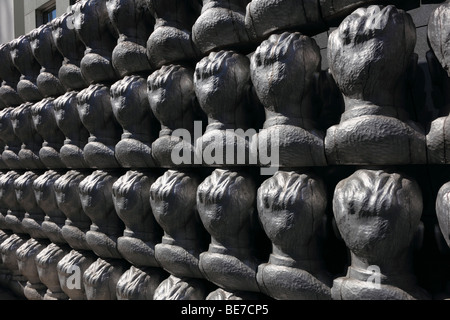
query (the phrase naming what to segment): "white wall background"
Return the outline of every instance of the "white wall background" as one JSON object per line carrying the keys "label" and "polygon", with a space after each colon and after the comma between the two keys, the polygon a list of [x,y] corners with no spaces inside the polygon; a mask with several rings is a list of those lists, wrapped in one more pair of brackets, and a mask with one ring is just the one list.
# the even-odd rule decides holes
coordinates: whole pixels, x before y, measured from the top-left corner
{"label": "white wall background", "polygon": [[8,42],[15,38],[14,25],[14,7],[13,0],[0,0],[0,43]]}

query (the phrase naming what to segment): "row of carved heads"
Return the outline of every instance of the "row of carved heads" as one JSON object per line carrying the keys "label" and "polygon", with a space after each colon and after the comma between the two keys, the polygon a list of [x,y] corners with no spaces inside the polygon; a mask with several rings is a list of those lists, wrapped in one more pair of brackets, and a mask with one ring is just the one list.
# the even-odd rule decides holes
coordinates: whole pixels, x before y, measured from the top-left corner
{"label": "row of carved heads", "polygon": [[[194,172],[170,170],[158,177],[155,173],[131,170],[119,177],[116,173],[99,170],[89,173],[73,170],[62,173],[50,170],[39,175],[30,170],[22,174],[10,170],[0,176],[1,227],[4,238],[0,246],[4,265],[18,274],[22,273],[30,283],[27,287],[36,296],[37,284],[45,284],[47,297],[62,298],[115,299],[116,284],[126,270],[133,266],[132,274],[143,277],[134,284],[153,281],[151,293],[142,290],[140,297],[147,296],[204,299],[214,283],[220,290],[213,295],[216,299],[225,292],[256,298],[263,294],[278,299],[356,299],[362,292],[365,298],[414,299],[428,299],[428,294],[417,285],[410,261],[412,250],[420,244],[421,235],[422,193],[418,183],[407,175],[387,170],[360,169],[336,185],[332,204],[338,237],[344,240],[352,259],[347,275],[333,280],[323,261],[323,242],[327,235],[327,192],[323,179],[313,173],[294,171],[279,171],[259,185],[247,172],[216,169],[203,180]],[[437,211],[443,234],[448,226],[448,186],[443,186],[437,201]],[[74,288],[67,284],[75,265],[84,273],[83,288]],[[377,266],[380,288],[371,286],[372,266]],[[115,273],[107,281],[101,276],[108,272]],[[186,286],[192,289],[190,295],[185,292]]]}
{"label": "row of carved heads", "polygon": [[[415,27],[409,14],[391,5],[360,8],[351,13],[329,37],[328,48],[329,71],[322,71],[320,50],[314,39],[298,32],[280,32],[269,35],[248,53],[240,47],[217,46],[216,50],[195,58],[179,57],[172,61],[156,62],[159,58],[181,53],[189,55],[189,50],[179,41],[182,24],[167,22],[189,20],[189,2],[181,1],[175,13],[166,1],[110,1],[84,0],[71,7],[66,14],[0,47],[2,59],[0,97],[6,107],[0,112],[3,168],[20,169],[100,168],[128,168],[196,166],[267,165],[272,164],[282,167],[322,166],[329,164],[407,164],[446,163],[445,116],[434,121],[428,134],[422,123],[417,122],[407,103],[406,77],[414,73],[417,57],[413,52],[416,39]],[[438,21],[446,19],[450,5],[446,1],[430,17],[430,70],[447,70],[448,27]],[[198,23],[217,10],[225,10],[206,1]],[[268,150],[276,150],[279,159],[264,160]],[[448,73],[441,77],[444,89],[448,87]],[[252,1],[246,9],[252,8],[267,1]],[[144,45],[148,37],[147,49],[155,50],[154,59]],[[243,152],[245,157],[240,160],[238,152]]]}

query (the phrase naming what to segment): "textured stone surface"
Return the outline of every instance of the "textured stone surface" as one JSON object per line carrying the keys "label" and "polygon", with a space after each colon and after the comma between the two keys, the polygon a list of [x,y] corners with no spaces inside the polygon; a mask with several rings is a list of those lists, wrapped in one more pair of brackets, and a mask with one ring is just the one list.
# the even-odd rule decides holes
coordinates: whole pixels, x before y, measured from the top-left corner
{"label": "textured stone surface", "polygon": [[79,185],[79,191],[82,208],[92,222],[90,229],[86,234],[87,243],[94,253],[100,257],[106,259],[113,258],[118,259],[122,258],[117,249],[117,238],[123,234],[124,225],[115,212],[112,196],[112,187],[114,183],[118,178],[115,174],[111,174],[105,171],[100,170],[96,170],[81,181]]}
{"label": "textured stone surface", "polygon": [[256,270],[259,263],[255,255],[255,249],[254,236],[259,226],[256,215],[256,211],[253,206],[256,196],[256,190],[253,178],[243,173],[221,169],[217,169],[200,184],[197,190],[197,203],[200,217],[205,228],[211,234],[211,241],[208,251],[201,253],[199,266],[206,279],[226,290],[239,290],[260,292],[256,279]]}
{"label": "textured stone surface", "polygon": [[72,9],[74,13],[74,28],[86,48],[85,52],[80,64],[82,74],[89,84],[117,79],[118,75],[112,64],[112,53],[117,41],[117,34],[109,18],[106,5],[107,1],[101,0],[83,0],[73,5]]}
{"label": "textured stone surface", "polygon": [[[411,121],[403,103],[402,79],[411,61],[416,37],[415,28],[411,18],[405,11],[389,6],[371,6],[357,9],[343,21],[337,29],[330,34],[328,45],[328,58],[331,72],[345,98],[345,110],[338,125],[330,127],[327,131],[325,145],[328,162],[332,164],[426,164],[426,148],[424,131]],[[352,151],[358,148],[358,154]]]}
{"label": "textured stone surface", "polygon": [[358,170],[354,174],[338,183],[334,192],[333,205],[334,214],[339,232],[351,253],[351,264],[345,277],[335,279],[332,288],[332,297],[336,300],[358,300],[377,299],[390,300],[429,299],[428,294],[421,288],[417,284],[411,268],[411,249],[414,244],[413,240],[420,230],[420,220],[422,213],[422,193],[416,181],[400,173],[392,173],[382,170]]}
{"label": "textured stone surface", "polygon": [[131,168],[137,168],[154,167],[155,163],[152,157],[151,143],[156,139],[160,126],[154,115],[151,111],[147,94],[147,88],[146,79],[139,76],[126,76],[121,80],[112,85],[111,90],[112,111],[116,120],[123,127],[123,133],[120,140],[115,147],[115,156],[122,167]]}
{"label": "textured stone surface", "polygon": [[248,45],[250,41],[245,25],[245,9],[250,0],[203,0],[203,7],[200,15],[192,27],[192,39],[198,49],[204,54],[223,49],[235,48],[244,49]]}
{"label": "textured stone surface", "polygon": [[326,271],[323,259],[320,255],[320,237],[324,236],[325,211],[327,202],[325,184],[313,175],[279,171],[274,176],[263,182],[257,192],[257,206],[260,220],[265,232],[272,242],[273,250],[267,264],[262,264],[258,267],[257,280],[262,291],[276,299],[299,300],[312,299],[331,300],[331,277]]}
{"label": "textured stone surface", "polygon": [[279,150],[278,155],[278,165],[282,167],[321,166],[326,164],[324,145],[324,133],[316,128],[316,121],[319,114],[320,107],[313,104],[313,91],[315,75],[320,69],[320,51],[314,40],[299,33],[286,33],[269,36],[269,40],[263,41],[252,56],[250,66],[252,83],[259,98],[266,110],[266,117],[263,130],[259,131],[257,138],[257,149]]}
{"label": "textured stone surface", "polygon": [[154,19],[151,13],[151,2],[146,0],[134,0],[130,1],[118,0],[107,0],[106,6],[111,23],[119,36],[117,42],[117,44],[112,52],[112,64],[120,76],[142,73],[151,70],[151,66],[146,53],[146,43],[153,30],[154,23]]}
{"label": "textured stone surface", "polygon": [[168,170],[151,185],[150,190],[150,203],[156,220],[164,230],[164,235],[161,242],[155,246],[155,256],[161,267],[177,277],[203,278],[199,266],[199,256],[201,252],[205,251],[209,242],[209,237],[202,224],[197,211],[196,204],[196,194],[199,183],[199,178],[194,174],[187,172],[172,170]]}
{"label": "textured stone surface", "polygon": [[159,267],[155,257],[155,245],[160,242],[162,234],[162,230],[156,221],[149,203],[150,187],[156,179],[153,175],[145,172],[133,171],[129,170],[115,181],[112,187],[112,194],[115,210],[120,219],[124,222],[125,228],[122,236],[117,239],[118,250],[123,257],[135,266],[144,266]]}
{"label": "textured stone surface", "polygon": [[191,33],[192,26],[195,21],[197,14],[193,7],[191,2],[183,0],[150,0],[151,10],[155,20],[154,30],[149,37],[147,41],[147,55],[153,68],[159,68],[163,65],[183,61],[195,60],[199,55],[198,50],[193,43]]}
{"label": "textured stone surface", "polygon": [[[152,144],[152,155],[155,161],[158,166],[172,168],[178,165],[185,167],[190,165],[195,164],[194,143],[195,135],[194,122],[204,120],[204,116],[197,103],[194,89],[193,76],[194,71],[191,68],[180,65],[168,65],[162,67],[154,72],[148,77],[147,84],[148,99],[152,112],[160,123],[161,129],[159,136]],[[183,150],[183,159],[185,158],[189,161],[173,163],[172,152],[182,152],[175,148],[179,148]],[[184,130],[181,134],[175,134],[181,130]],[[184,137],[189,133],[189,139]]]}

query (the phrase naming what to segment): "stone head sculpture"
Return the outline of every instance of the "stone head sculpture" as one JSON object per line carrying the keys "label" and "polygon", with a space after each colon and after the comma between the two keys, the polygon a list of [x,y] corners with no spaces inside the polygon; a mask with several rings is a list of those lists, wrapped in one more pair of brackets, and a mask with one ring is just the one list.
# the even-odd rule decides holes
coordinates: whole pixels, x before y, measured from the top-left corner
{"label": "stone head sculpture", "polygon": [[446,121],[450,110],[450,60],[449,56],[450,46],[450,28],[446,22],[450,15],[450,2],[447,1],[436,8],[430,16],[428,24],[428,41],[432,51],[427,53],[428,67],[434,84],[440,92],[442,99],[442,105],[437,105],[440,109],[438,118],[432,121],[427,137],[428,159],[429,163],[448,163],[448,153],[449,147],[447,141],[448,130]]}
{"label": "stone head sculpture", "polygon": [[18,154],[21,148],[22,143],[19,138],[15,135],[12,122],[12,113],[15,107],[7,107],[7,108],[0,110],[0,135],[2,140],[5,144],[4,148],[1,155],[2,160],[4,161],[8,168],[13,169],[18,169],[23,168]]}
{"label": "stone head sculpture", "polygon": [[196,46],[203,54],[227,48],[232,49],[242,49],[249,45],[250,40],[245,27],[245,8],[250,1],[246,0],[203,0],[203,7],[200,15],[192,27],[192,39]]}
{"label": "stone head sculpture", "polygon": [[[415,27],[411,17],[405,11],[390,6],[372,6],[358,9],[342,21],[340,25],[330,36],[328,42],[328,58],[331,72],[344,97],[345,111],[342,115],[340,124],[328,129],[325,142],[326,153],[330,163],[341,164],[393,164],[424,163],[426,159],[424,133],[412,122],[402,102],[402,96],[406,93],[401,91],[405,73],[412,60],[416,38]],[[361,151],[357,153],[353,152],[357,147]],[[355,140],[362,142],[351,142]]]}
{"label": "stone head sculpture", "polygon": [[38,271],[37,266],[35,261],[37,256],[41,251],[45,249],[48,243],[42,240],[39,241],[33,238],[31,238],[23,244],[17,249],[16,253],[18,268],[22,275],[24,275],[28,281],[23,289],[25,297],[29,300],[43,300],[46,292],[47,288],[40,280]]}
{"label": "stone head sculpture", "polygon": [[[246,158],[249,153],[249,144],[243,137],[226,129],[247,129],[248,123],[246,116],[248,112],[248,96],[250,88],[250,62],[246,56],[232,51],[221,51],[211,53],[197,63],[194,75],[194,88],[199,104],[208,117],[208,125],[205,132],[201,138],[197,139],[196,155],[206,163],[212,165],[225,164],[244,164],[246,160],[238,161],[238,152],[244,151]],[[229,144],[235,147],[233,159],[227,159],[225,150]],[[216,157],[210,157],[206,152],[210,149],[216,149]]]}
{"label": "stone head sculpture", "polygon": [[20,175],[14,182],[15,195],[18,202],[26,212],[22,223],[26,231],[32,238],[39,239],[45,239],[48,237],[41,226],[45,219],[45,212],[41,209],[36,201],[33,186],[34,182],[39,176],[35,171],[27,171]]}
{"label": "stone head sculpture", "polygon": [[[413,241],[419,228],[422,211],[422,194],[417,182],[404,175],[397,173],[391,173],[381,170],[366,170],[362,169],[337,184],[333,200],[333,210],[339,232],[351,254],[351,263],[346,278],[354,282],[347,283],[341,278],[334,281],[332,292],[333,299],[352,299],[353,295],[367,290],[360,298],[364,299],[365,294],[373,298],[389,297],[396,299],[403,299],[407,297],[424,298],[423,292],[416,286],[414,277],[411,271],[411,254],[413,246]],[[377,288],[371,287],[367,280],[372,274],[371,267],[378,266],[381,287]],[[352,285],[361,290],[351,290]],[[388,285],[384,291],[384,284]]]}
{"label": "stone head sculpture", "polygon": [[255,252],[253,236],[258,228],[258,222],[254,205],[255,204],[256,190],[255,184],[251,177],[243,173],[219,169],[217,169],[204,180],[197,189],[197,203],[199,214],[205,228],[211,236],[211,242],[208,251],[200,254],[200,268],[207,279],[226,290],[259,291],[256,281],[256,269],[258,264],[254,254]]}
{"label": "stone head sculpture", "polygon": [[117,43],[112,53],[112,62],[114,67],[121,77],[128,75],[144,73],[151,70],[151,66],[147,56],[146,47],[146,43],[154,27],[154,18],[151,11],[151,2],[146,0],[135,0],[131,1],[115,0],[108,0],[106,4],[109,17],[114,28],[119,36]]}
{"label": "stone head sculpture", "polygon": [[19,95],[17,91],[17,85],[20,80],[21,74],[14,65],[12,60],[11,53],[11,47],[10,43],[5,43],[0,45],[0,58],[3,62],[0,67],[0,77],[2,80],[0,88],[0,100],[7,106],[13,107],[19,105],[23,103],[23,99]]}
{"label": "stone head sculpture", "polygon": [[43,300],[67,300],[68,296],[65,294],[60,285],[59,280],[57,269],[57,266],[61,259],[68,254],[70,250],[67,246],[51,243],[41,251],[39,253],[35,259],[40,281],[48,288],[44,296]]}
{"label": "stone head sculpture", "polygon": [[121,236],[125,228],[123,223],[117,215],[115,211],[112,195],[112,186],[118,177],[102,170],[96,170],[80,182],[79,187],[80,198],[83,209],[92,222],[90,229],[86,234],[86,239],[89,246],[99,257],[108,258],[122,258],[117,249],[117,238]]}
{"label": "stone head sculpture", "polygon": [[45,98],[31,106],[31,113],[34,127],[39,135],[43,138],[42,146],[39,151],[39,158],[47,168],[52,169],[64,168],[65,166],[61,159],[60,150],[63,145],[65,139],[64,135],[58,126],[56,120],[54,106],[55,98]]}
{"label": "stone head sculpture", "polygon": [[163,280],[160,284],[156,289],[154,293],[153,300],[176,300],[180,301],[197,300],[204,300],[206,297],[208,292],[208,288],[204,280],[200,279],[192,278],[180,278],[170,275],[167,279]]}
{"label": "stone head sculpture", "polygon": [[53,107],[55,120],[58,127],[65,137],[64,142],[59,151],[60,159],[67,168],[85,168],[89,165],[85,162],[83,150],[88,141],[89,136],[89,132],[81,121],[78,109],[77,91],[70,91],[54,100]]}
{"label": "stone head sculpture", "polygon": [[149,268],[151,267],[138,268],[133,265],[128,270],[124,272],[117,283],[116,294],[118,300],[153,300],[155,291],[163,280],[167,278],[167,274],[159,268]]}
{"label": "stone head sculpture", "polygon": [[11,121],[14,133],[22,143],[21,148],[18,153],[18,155],[22,168],[29,169],[39,169],[46,168],[39,157],[39,152],[43,142],[42,136],[37,132],[33,122],[31,111],[33,104],[31,103],[24,103],[19,106],[14,108],[11,113]]}
{"label": "stone head sculpture", "polygon": [[156,221],[149,202],[150,187],[156,178],[152,175],[141,171],[129,170],[116,181],[112,187],[112,199],[114,203],[115,210],[120,219],[124,222],[125,226],[123,236],[118,238],[118,249],[122,256],[135,266],[148,266],[157,267],[159,266],[155,258],[155,245],[161,241],[162,230]]}
{"label": "stone head sculpture", "polygon": [[448,19],[450,12],[450,2],[447,1],[441,5],[434,10],[431,15],[429,20],[428,27],[428,38],[430,46],[439,62],[446,72],[448,77],[450,77],[450,58],[448,53],[450,49],[450,42],[448,38],[450,31],[450,26],[446,23],[445,23]]}
{"label": "stone head sculpture", "polygon": [[0,176],[0,203],[2,207],[0,211],[4,218],[5,229],[11,230],[15,233],[20,234],[25,234],[26,232],[22,222],[25,212],[17,200],[14,187],[14,181],[21,176],[15,171],[11,170]]}
{"label": "stone head sculpture", "polygon": [[117,300],[116,291],[117,285],[120,279],[126,270],[129,269],[129,265],[124,260],[118,259],[109,259],[105,260],[98,258],[95,262],[90,265],[83,274],[83,283],[85,290],[87,300]]}
{"label": "stone head sculpture", "polygon": [[94,84],[77,94],[78,103],[77,107],[81,121],[85,128],[89,131],[90,135],[88,141],[83,150],[85,160],[90,168],[109,168],[120,167],[115,157],[115,146],[120,139],[120,134],[123,130],[114,117],[112,109],[110,91],[110,87],[100,84]]}
{"label": "stone head sculpture", "polygon": [[63,212],[59,209],[56,198],[54,187],[55,181],[62,175],[58,172],[53,170],[47,170],[37,178],[34,180],[33,185],[34,192],[37,204],[45,213],[45,220],[42,224],[42,227],[47,236],[53,243],[60,244],[65,244],[67,243],[62,234],[62,228],[64,225],[66,218]]}
{"label": "stone head sculpture", "polygon": [[191,32],[192,26],[197,16],[196,12],[192,8],[190,1],[178,0],[150,0],[151,10],[155,20],[154,30],[149,37],[147,43],[147,55],[152,66],[155,70],[166,64],[170,64],[182,61],[190,61],[195,60],[198,56],[198,51],[192,41]]}
{"label": "stone head sculpture", "polygon": [[65,89],[58,77],[58,74],[62,64],[63,57],[55,45],[52,33],[52,27],[50,23],[48,23],[40,26],[29,33],[30,37],[30,44],[34,56],[41,66],[40,72],[37,78],[37,86],[44,97],[56,97],[64,93]]}
{"label": "stone head sculpture", "polygon": [[205,230],[199,217],[196,206],[196,193],[199,182],[198,178],[193,174],[185,172],[172,170],[168,170],[151,185],[150,190],[150,203],[156,220],[164,230],[164,235],[161,242],[155,246],[155,251],[156,259],[165,270],[178,277],[203,278],[199,268],[199,254],[207,249],[209,242],[209,236]]}
{"label": "stone head sculpture", "polygon": [[70,300],[87,300],[83,279],[84,272],[96,261],[97,257],[92,251],[86,251],[72,250],[60,259],[56,267],[59,281],[62,291],[68,296]]}
{"label": "stone head sculpture", "polygon": [[316,122],[321,108],[313,103],[312,99],[316,73],[320,72],[321,60],[319,48],[314,40],[297,32],[293,33],[284,32],[284,33],[271,35],[267,40],[263,41],[252,56],[250,65],[251,77],[257,96],[265,108],[266,118],[263,129],[258,134],[259,144],[277,148],[279,152],[279,166],[289,167],[325,165],[326,161],[323,142],[324,134],[318,130]]}
{"label": "stone head sculpture", "polygon": [[159,134],[159,138],[152,143],[152,155],[157,164],[163,167],[171,167],[176,166],[172,158],[172,153],[175,148],[181,145],[186,149],[186,154],[190,161],[183,165],[193,164],[194,154],[193,141],[183,141],[180,136],[172,133],[178,129],[186,130],[190,135],[192,140],[194,133],[194,122],[201,119],[196,101],[193,82],[193,70],[187,67],[179,65],[168,65],[162,67],[154,72],[148,77],[147,85],[148,98],[151,110],[161,125],[161,130]]}
{"label": "stone head sculpture", "polygon": [[111,98],[112,110],[115,118],[124,130],[121,139],[115,146],[115,154],[118,161],[122,167],[130,168],[138,168],[151,167],[156,166],[152,157],[151,144],[156,138],[160,126],[150,108],[147,96],[147,88],[146,79],[139,76],[127,76],[111,86]]}
{"label": "stone head sculpture", "polygon": [[55,196],[58,207],[64,214],[66,218],[64,226],[62,228],[62,235],[67,242],[73,249],[80,250],[91,250],[86,240],[86,234],[92,222],[83,210],[81,203],[79,191],[79,185],[86,176],[83,172],[76,170],[70,170],[58,178],[54,183]]}
{"label": "stone head sculpture", "polygon": [[17,91],[19,95],[24,101],[33,102],[41,100],[43,96],[39,90],[37,84],[37,78],[40,73],[41,67],[40,65],[34,56],[31,46],[31,38],[29,34],[18,37],[10,42],[11,50],[10,52],[12,61],[14,65],[21,74],[20,80],[17,86]]}
{"label": "stone head sculpture", "polygon": [[117,78],[117,74],[112,64],[112,53],[116,43],[117,35],[109,18],[105,0],[83,0],[73,5],[72,8],[74,15],[74,27],[79,37],[86,47],[85,54],[80,62],[81,72],[88,83],[95,83],[105,81],[112,81]]}
{"label": "stone head sculpture", "polygon": [[86,49],[85,46],[78,36],[74,28],[74,13],[72,9],[51,21],[52,33],[54,44],[63,57],[62,65],[59,70],[58,77],[63,85],[68,91],[75,90],[80,90],[88,86],[81,72],[80,63]]}
{"label": "stone head sculpture", "polygon": [[26,285],[27,279],[21,272],[19,268],[19,261],[17,256],[17,252],[20,247],[25,244],[28,239],[23,234],[19,234],[13,233],[4,240],[0,245],[0,249],[2,261],[2,266],[8,270],[9,279],[8,284],[9,289],[18,297],[25,298],[24,289]]}
{"label": "stone head sculpture", "polygon": [[[322,181],[313,175],[292,172],[278,171],[275,175],[262,183],[258,190],[257,199],[257,206],[260,220],[266,234],[272,242],[272,252],[268,263],[259,266],[257,278],[260,285],[269,295],[277,299],[331,299],[331,280],[326,273],[320,251],[319,238],[324,236],[324,222],[327,199],[325,186]],[[294,278],[304,280],[292,284]]]}

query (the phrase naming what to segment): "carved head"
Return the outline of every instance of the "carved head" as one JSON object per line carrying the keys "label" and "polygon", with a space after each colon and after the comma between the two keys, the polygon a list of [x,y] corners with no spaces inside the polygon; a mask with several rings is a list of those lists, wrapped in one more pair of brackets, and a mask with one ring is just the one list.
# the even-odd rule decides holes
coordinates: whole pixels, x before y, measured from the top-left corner
{"label": "carved head", "polygon": [[35,58],[32,51],[31,44],[31,38],[29,34],[23,35],[15,39],[10,42],[11,50],[11,58],[15,66],[20,72],[23,75],[31,79],[35,79],[39,74],[41,67],[38,62]]}
{"label": "carved head", "polygon": [[325,187],[322,181],[318,179],[314,176],[292,172],[278,171],[274,176],[264,181],[258,190],[257,201],[257,206],[261,223],[267,235],[275,246],[285,249],[298,249],[298,246],[304,246],[309,244],[313,237],[317,235],[318,228],[322,226],[327,200]]}
{"label": "carved head", "polygon": [[[150,110],[149,103],[147,97],[147,91],[146,82],[144,78],[137,76],[125,76],[122,80],[118,81],[111,86],[111,99],[112,109],[115,117],[125,130],[135,127],[139,127],[138,123],[149,124],[142,121],[145,119],[154,118]],[[136,132],[142,134],[151,131],[150,125],[148,127],[144,126],[139,130],[142,132]]]}
{"label": "carved head", "polygon": [[56,199],[57,204],[60,210],[64,213],[66,217],[74,223],[89,223],[90,221],[84,212],[81,203],[79,192],[79,183],[87,176],[79,171],[75,170],[71,170],[60,176],[54,183],[54,187]]}
{"label": "carved head", "polygon": [[54,42],[52,32],[52,25],[48,23],[38,27],[30,32],[31,47],[33,54],[42,67],[41,72],[50,72],[56,76],[62,63],[63,57],[57,49]]}
{"label": "carved head", "polygon": [[64,134],[68,139],[73,140],[72,143],[82,146],[87,142],[89,134],[87,130],[83,125],[80,119],[77,107],[78,102],[77,99],[77,92],[68,92],[62,96],[58,97],[54,102],[54,112],[55,120],[59,128]]}
{"label": "carved head", "polygon": [[174,129],[179,128],[179,122],[175,121],[178,119],[182,120],[184,115],[188,113],[192,107],[192,103],[195,98],[195,94],[193,80],[193,71],[186,67],[179,65],[165,65],[151,74],[148,78],[147,84],[148,90],[148,98],[152,112],[162,125]]}
{"label": "carved head", "polygon": [[82,0],[72,6],[72,10],[74,15],[74,27],[80,38],[86,46],[88,50],[88,52],[92,50],[107,53],[108,51],[110,55],[116,43],[115,34],[110,20],[108,14],[105,0]]}
{"label": "carved head", "polygon": [[111,125],[116,123],[114,118],[113,120],[113,114],[111,105],[110,88],[104,85],[92,85],[77,94],[78,103],[77,106],[80,118],[83,124],[91,134],[98,136],[116,134],[116,132],[110,132]]}
{"label": "carved head", "polygon": [[438,60],[450,78],[450,26],[448,22],[450,18],[450,3],[448,0],[435,9],[430,16],[428,24],[428,37],[429,43],[432,49]]}
{"label": "carved head", "polygon": [[221,169],[217,169],[198,186],[197,193],[197,204],[200,217],[205,227],[211,235],[220,243],[226,247],[230,244],[235,244],[248,245],[250,228],[254,222],[253,216],[256,192],[256,188],[253,179],[249,176],[245,174]]}
{"label": "carved head", "polygon": [[390,5],[384,7],[374,5],[367,8],[359,8],[341,22],[339,27],[330,34],[328,42],[328,59],[331,72],[338,86],[346,98],[368,101],[378,105],[394,106],[395,90],[401,77],[407,68],[416,43],[416,31],[411,16],[402,10]]}
{"label": "carved head", "polygon": [[108,226],[116,224],[119,220],[114,209],[114,205],[112,197],[112,186],[117,179],[116,177],[105,171],[97,170],[80,182],[79,187],[80,200],[84,211],[94,223],[100,227],[102,226]]}
{"label": "carved head", "polygon": [[38,205],[35,196],[33,186],[34,181],[40,176],[38,174],[32,171],[27,171],[19,176],[14,182],[14,187],[17,200],[26,211],[28,213],[33,214],[35,213],[44,215],[44,213]]}
{"label": "carved head", "polygon": [[70,251],[64,246],[60,246],[54,243],[50,243],[47,247],[42,250],[36,257],[35,261],[40,279],[42,283],[46,285],[49,290],[53,293],[57,293],[61,292],[57,270],[57,263]]}
{"label": "carved head", "polygon": [[33,182],[33,187],[36,200],[37,203],[46,214],[51,217],[56,222],[61,223],[65,220],[65,216],[59,209],[57,204],[56,197],[54,190],[54,182],[61,176],[58,172],[53,170],[49,170],[42,174]]}
{"label": "carved head", "polygon": [[146,42],[153,30],[154,20],[150,10],[150,2],[143,0],[122,1],[112,0],[108,0],[106,3],[108,14],[114,28],[119,36],[117,44],[112,53],[112,63],[121,76],[128,75],[150,70],[151,68],[147,55],[146,48]]}
{"label": "carved head", "polygon": [[49,98],[51,99],[46,98],[34,104],[31,108],[31,113],[34,126],[38,132],[41,136],[47,138],[52,137],[53,139],[58,138],[62,138],[61,133],[62,134],[57,126],[54,111],[54,98]]}
{"label": "carved head", "polygon": [[11,170],[0,176],[0,204],[1,206],[0,211],[3,215],[7,214],[8,210],[16,211],[17,210],[21,210],[21,206],[17,200],[15,191],[14,186],[15,181],[21,176],[15,171]]}
{"label": "carved head", "polygon": [[83,282],[86,293],[87,300],[117,300],[116,291],[117,284],[122,274],[130,267],[119,259],[113,259],[108,262],[100,258],[98,258],[95,262],[90,265],[83,274]]}
{"label": "carved head", "polygon": [[172,170],[168,170],[151,185],[150,190],[150,195],[149,200],[155,217],[158,222],[169,235],[176,237],[177,230],[185,228],[189,224],[193,222],[199,223],[199,220],[194,220],[196,215],[196,195],[199,182],[196,176],[183,172]]}
{"label": "carved head", "polygon": [[18,69],[22,76],[17,86],[17,91],[20,97],[25,101],[37,101],[42,99],[42,94],[40,93],[36,84],[36,80],[40,72],[41,66],[35,58],[32,52],[30,41],[30,35],[28,34],[18,37],[10,42],[11,50],[11,58],[15,67]]}
{"label": "carved head", "polygon": [[20,79],[20,74],[16,67],[14,66],[11,55],[11,47],[10,43],[4,43],[0,45],[0,57],[3,62],[0,66],[0,76],[3,80],[12,84],[17,84],[17,83]]}
{"label": "carved head", "polygon": [[45,243],[39,242],[32,238],[31,238],[22,245],[18,249],[16,254],[19,271],[26,277],[31,284],[37,284],[41,282],[40,280],[35,261],[36,256],[45,248]]}
{"label": "carved head", "polygon": [[64,13],[55,19],[51,21],[52,34],[54,42],[56,47],[63,56],[69,63],[74,64],[78,66],[84,54],[85,49],[84,45],[79,38],[74,28],[74,15],[73,11],[69,11]]}
{"label": "carved head", "polygon": [[195,92],[201,107],[209,117],[220,122],[227,123],[231,123],[235,122],[235,110],[240,106],[250,87],[250,66],[249,59],[245,56],[232,51],[222,51],[211,53],[198,62],[195,69],[194,80]]}
{"label": "carved head", "polygon": [[106,9],[106,0],[83,0],[73,5],[72,9],[74,13],[74,27],[79,37],[86,47],[85,54],[80,63],[81,70],[84,77],[88,83],[93,83],[105,81],[110,81],[117,78],[117,74],[112,65],[111,56],[117,41],[117,36],[113,28]]}
{"label": "carved head", "polygon": [[279,112],[296,117],[304,116],[301,111],[300,107],[303,101],[307,97],[314,79],[314,73],[319,71],[321,62],[320,50],[314,40],[298,32],[292,33],[285,32],[281,34],[274,34],[260,44],[251,58],[251,63],[250,67],[252,80],[259,98],[265,108],[271,111]]}
{"label": "carved head", "polygon": [[53,40],[58,50],[64,58],[63,64],[59,71],[58,76],[61,81],[67,89],[81,89],[87,86],[87,84],[81,73],[80,64],[81,60],[83,57],[86,48],[79,38],[74,28],[74,15],[72,11],[69,11],[51,21],[52,32]]}
{"label": "carved head", "polygon": [[66,255],[58,262],[57,267],[58,276],[61,288],[72,300],[85,300],[86,298],[85,290],[82,278],[83,274],[94,261],[95,263],[96,255],[89,251],[85,251],[81,252],[77,250],[71,250],[69,254]]}
{"label": "carved head", "polygon": [[159,227],[155,221],[148,199],[149,197],[150,187],[155,180],[153,176],[145,174],[139,171],[129,170],[114,183],[112,187],[112,196],[115,209],[119,217],[125,224],[129,230],[134,231],[148,232],[152,233],[156,231],[160,231]]}
{"label": "carved head", "polygon": [[338,183],[335,190],[333,201],[333,209],[337,226],[341,235],[350,251],[361,259],[367,260],[371,264],[376,264],[382,260],[393,259],[404,253],[410,245],[419,225],[422,212],[422,193],[417,183],[405,176],[397,173],[388,173],[384,171],[368,170],[358,170],[354,174]]}
{"label": "carved head", "polygon": [[36,131],[33,121],[31,111],[32,103],[26,103],[14,108],[11,113],[11,121],[15,135],[26,145],[29,147],[33,146],[33,143],[36,142],[41,147],[42,142],[42,138]]}

